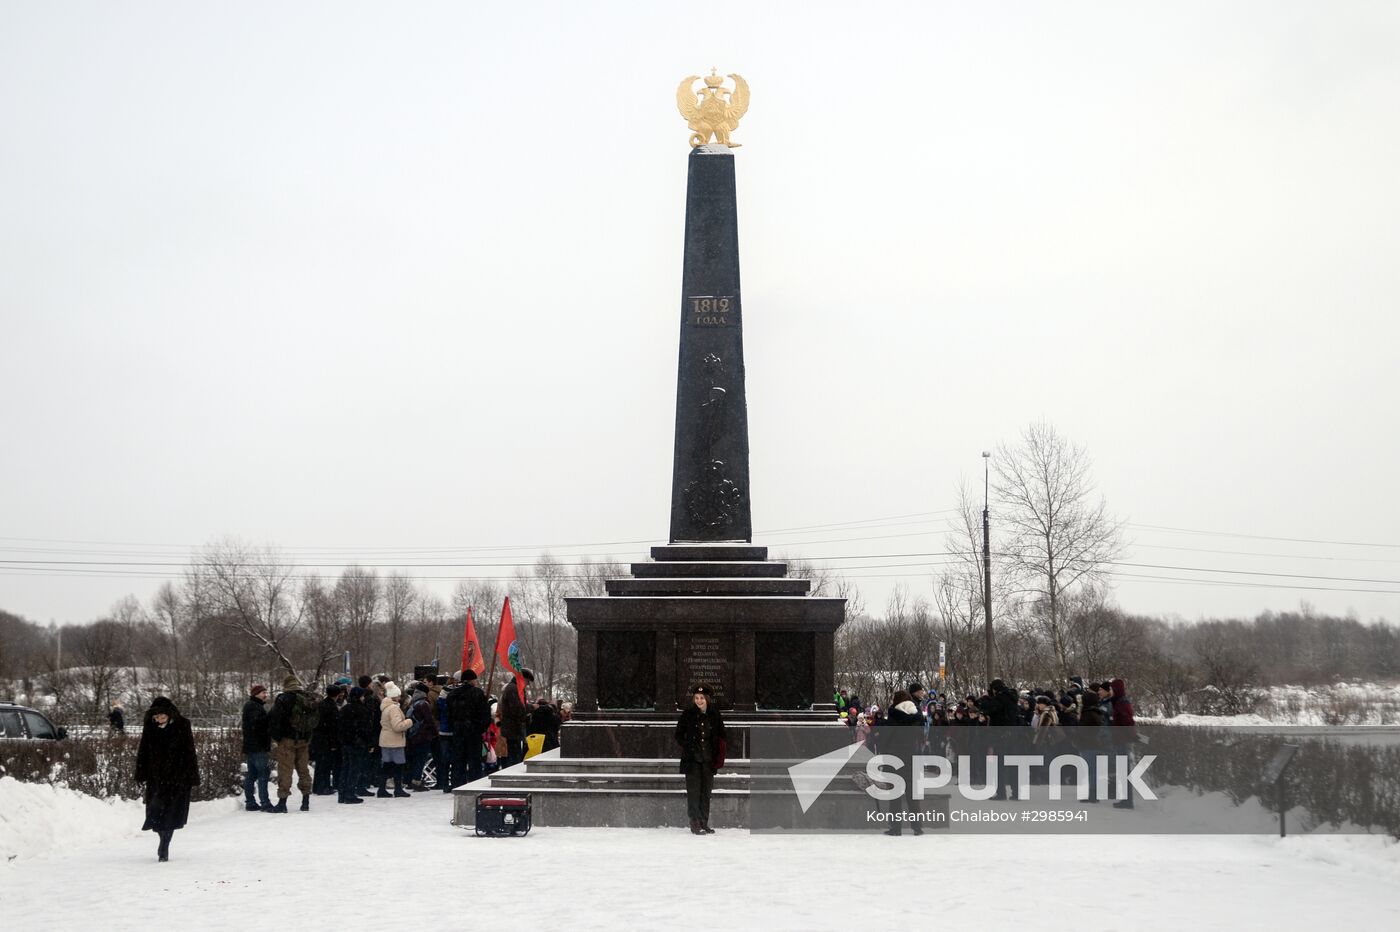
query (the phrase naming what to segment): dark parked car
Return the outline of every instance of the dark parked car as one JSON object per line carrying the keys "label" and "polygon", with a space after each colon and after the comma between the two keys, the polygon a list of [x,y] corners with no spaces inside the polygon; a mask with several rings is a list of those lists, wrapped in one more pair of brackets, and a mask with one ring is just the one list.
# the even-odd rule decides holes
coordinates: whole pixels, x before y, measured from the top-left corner
{"label": "dark parked car", "polygon": [[55,727],[45,714],[32,708],[7,702],[0,702],[0,738],[13,739],[62,739],[68,736],[65,728]]}

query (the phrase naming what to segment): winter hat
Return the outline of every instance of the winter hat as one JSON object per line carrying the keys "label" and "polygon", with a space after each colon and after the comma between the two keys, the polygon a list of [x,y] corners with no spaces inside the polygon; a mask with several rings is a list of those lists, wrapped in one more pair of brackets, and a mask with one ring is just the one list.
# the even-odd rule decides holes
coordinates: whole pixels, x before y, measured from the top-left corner
{"label": "winter hat", "polygon": [[925,690],[922,684],[917,681],[908,683],[907,690],[911,695],[917,692]]}
{"label": "winter hat", "polygon": [[330,684],[325,689],[325,693],[328,698],[333,698],[340,695],[343,691],[343,687],[338,684]]}
{"label": "winter hat", "polygon": [[992,680],[989,684],[989,690],[998,690],[1004,688],[1005,685],[1002,679],[998,678]]}
{"label": "winter hat", "polygon": [[691,695],[700,694],[711,698],[713,695],[712,689],[705,683],[696,683],[691,688],[690,693]]}
{"label": "winter hat", "polygon": [[349,676],[343,675],[335,680],[335,685],[344,686],[349,686],[353,685],[353,682]]}
{"label": "winter hat", "polygon": [[262,684],[253,684],[249,694],[251,698],[256,698],[261,694],[267,693],[266,687]]}
{"label": "winter hat", "polygon": [[535,678],[533,671],[528,668],[521,668],[520,675],[528,682],[533,682]]}
{"label": "winter hat", "polygon": [[392,699],[396,699],[400,697],[402,693],[399,687],[394,682],[390,681],[384,684],[384,692],[385,698]]}
{"label": "winter hat", "polygon": [[164,714],[171,717],[179,715],[178,710],[170,699],[164,696],[157,696],[153,701],[148,711],[148,716],[153,716],[156,714]]}
{"label": "winter hat", "polygon": [[283,686],[283,691],[290,692],[300,690],[302,685],[299,679],[296,675],[289,675],[284,679]]}
{"label": "winter hat", "polygon": [[462,682],[469,682],[477,679],[477,675],[475,671],[470,669],[466,669],[461,671],[460,677]]}
{"label": "winter hat", "polygon": [[360,701],[367,694],[367,690],[359,686],[355,686],[350,689],[349,697],[352,702]]}

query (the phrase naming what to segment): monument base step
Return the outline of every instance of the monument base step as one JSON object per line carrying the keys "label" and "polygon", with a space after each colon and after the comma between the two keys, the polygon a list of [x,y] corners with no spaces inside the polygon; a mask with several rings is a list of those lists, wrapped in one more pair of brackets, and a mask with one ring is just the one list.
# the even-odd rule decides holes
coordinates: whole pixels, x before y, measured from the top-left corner
{"label": "monument base step", "polygon": [[[485,791],[530,795],[533,827],[589,827],[688,828],[684,775],[678,772],[676,759],[561,759],[555,750],[454,790],[453,825],[474,830],[477,795]],[[749,823],[749,761],[732,761],[717,774],[711,801],[711,825],[716,828],[746,828]]]}
{"label": "monument base step", "polygon": [[689,544],[682,544],[663,546],[653,546],[650,551],[653,560],[661,562],[716,561],[759,562],[767,560],[768,547],[762,546],[754,546],[745,543]]}
{"label": "monument base step", "polygon": [[[560,730],[561,758],[644,759],[676,759],[679,750],[674,738],[678,712],[628,713],[625,719],[603,713],[577,713]],[[727,754],[732,759],[747,759],[750,755],[751,728],[767,724],[788,727],[833,729],[848,727],[838,721],[833,707],[832,711],[793,711],[724,714]]]}

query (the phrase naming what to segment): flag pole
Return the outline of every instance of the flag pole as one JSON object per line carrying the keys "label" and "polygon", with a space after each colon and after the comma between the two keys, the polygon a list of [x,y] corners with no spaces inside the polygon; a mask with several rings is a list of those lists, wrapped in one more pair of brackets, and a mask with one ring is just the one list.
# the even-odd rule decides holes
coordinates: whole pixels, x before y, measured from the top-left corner
{"label": "flag pole", "polygon": [[[502,627],[498,620],[498,628],[495,640],[494,639],[491,661],[487,681],[487,694],[488,700],[494,692],[494,674],[497,658],[499,651],[499,644]],[[508,603],[508,595],[506,599]]]}

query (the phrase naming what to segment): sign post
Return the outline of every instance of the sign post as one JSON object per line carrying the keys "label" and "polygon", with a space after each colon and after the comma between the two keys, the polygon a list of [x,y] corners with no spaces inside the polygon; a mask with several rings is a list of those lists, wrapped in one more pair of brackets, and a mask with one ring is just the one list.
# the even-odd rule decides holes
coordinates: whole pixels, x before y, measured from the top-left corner
{"label": "sign post", "polygon": [[1295,744],[1284,743],[1266,766],[1263,773],[1263,783],[1274,786],[1276,790],[1277,802],[1280,820],[1280,837],[1286,837],[1286,814],[1287,806],[1282,778],[1300,747]]}

